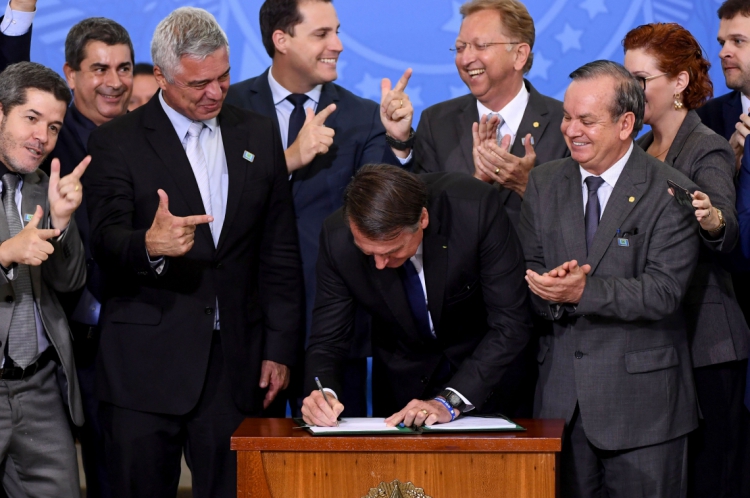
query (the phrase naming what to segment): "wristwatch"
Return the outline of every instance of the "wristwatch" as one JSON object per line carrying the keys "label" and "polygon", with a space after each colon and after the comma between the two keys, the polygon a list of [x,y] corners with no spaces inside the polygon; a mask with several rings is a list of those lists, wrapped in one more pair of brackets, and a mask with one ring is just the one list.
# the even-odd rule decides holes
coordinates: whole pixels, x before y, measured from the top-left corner
{"label": "wristwatch", "polygon": [[385,137],[388,144],[393,148],[401,151],[412,148],[414,143],[416,134],[413,128],[411,128],[409,136],[406,141],[401,141],[396,139],[392,137],[386,133]]}
{"label": "wristwatch", "polygon": [[462,412],[464,412],[466,408],[466,404],[465,403],[458,394],[451,390],[446,389],[439,393],[438,396],[444,398],[448,404],[449,404],[454,408]]}
{"label": "wristwatch", "polygon": [[712,235],[717,235],[724,227],[725,229],[726,223],[723,214],[720,209],[716,208],[715,209],[716,213],[720,223],[718,227],[712,230],[709,230],[708,233]]}

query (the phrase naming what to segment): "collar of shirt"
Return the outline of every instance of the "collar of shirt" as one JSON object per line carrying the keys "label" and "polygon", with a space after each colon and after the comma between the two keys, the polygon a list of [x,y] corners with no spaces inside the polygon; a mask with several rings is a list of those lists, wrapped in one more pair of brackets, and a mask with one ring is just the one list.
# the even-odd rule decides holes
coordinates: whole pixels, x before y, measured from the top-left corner
{"label": "collar of shirt", "polygon": [[[162,107],[173,126],[181,142],[184,142],[189,126],[194,122],[191,119],[181,114],[169,106],[164,99],[161,91],[159,91],[159,100]],[[218,118],[215,117],[211,119],[202,121],[208,128],[210,132],[213,132],[218,125]]]}
{"label": "collar of shirt", "polygon": [[414,265],[415,269],[417,273],[421,273],[423,268],[423,242],[420,243],[414,256],[413,255],[410,259]]}
{"label": "collar of shirt", "polygon": [[741,99],[742,113],[746,114],[750,114],[750,98],[746,97],[745,95],[741,93]]}
{"label": "collar of shirt", "polygon": [[504,121],[504,125],[508,126],[512,132],[513,137],[516,135],[527,106],[530,95],[524,83],[523,83],[519,92],[505,107],[498,111],[494,111],[490,109],[477,100],[477,106],[479,117],[493,113],[499,113],[502,117]]}
{"label": "collar of shirt", "polygon": [[[598,189],[597,193],[600,203],[600,219],[603,214],[608,200],[624,168],[632,153],[634,146],[634,142],[631,142],[630,146],[626,153],[600,176],[604,180],[604,184]],[[581,177],[581,184],[583,200],[584,213],[588,199],[587,193],[588,189],[585,183],[585,179],[590,176],[596,176],[586,170],[579,165]]]}
{"label": "collar of shirt", "polygon": [[[285,88],[274,78],[272,73],[273,69],[272,66],[268,72],[268,80],[271,91],[275,107],[286,101],[293,109],[293,104],[285,99],[293,93]],[[322,91],[322,84],[316,86],[306,94],[314,103],[316,107],[319,102]]]}

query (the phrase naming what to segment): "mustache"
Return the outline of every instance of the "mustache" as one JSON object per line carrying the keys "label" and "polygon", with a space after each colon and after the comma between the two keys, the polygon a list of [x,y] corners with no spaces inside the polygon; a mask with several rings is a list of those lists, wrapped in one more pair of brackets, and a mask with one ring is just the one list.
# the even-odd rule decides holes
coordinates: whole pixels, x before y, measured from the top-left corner
{"label": "mustache", "polygon": [[25,142],[23,146],[26,148],[30,148],[35,150],[39,152],[40,154],[44,155],[45,151],[45,145],[38,141],[35,142]]}

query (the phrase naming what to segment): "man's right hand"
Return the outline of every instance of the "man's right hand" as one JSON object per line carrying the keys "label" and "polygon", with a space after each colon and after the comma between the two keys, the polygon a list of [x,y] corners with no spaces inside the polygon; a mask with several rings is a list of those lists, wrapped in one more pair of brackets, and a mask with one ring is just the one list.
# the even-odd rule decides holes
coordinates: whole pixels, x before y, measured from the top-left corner
{"label": "man's right hand", "polygon": [[42,207],[37,205],[35,213],[31,220],[19,233],[0,244],[0,264],[5,268],[9,268],[13,263],[30,265],[31,266],[40,266],[54,251],[54,246],[47,240],[60,235],[60,230],[56,229],[39,229],[37,227],[43,215]]}
{"label": "man's right hand", "polygon": [[327,393],[328,402],[327,404],[322,394],[319,390],[313,390],[310,395],[303,400],[303,405],[301,411],[303,416],[303,420],[309,425],[328,427],[332,427],[337,425],[337,419],[344,409],[344,405],[338,401],[332,393]]}
{"label": "man's right hand", "polygon": [[183,217],[176,217],[169,212],[168,197],[164,190],[159,188],[158,193],[160,200],[152,226],[146,233],[146,247],[149,257],[153,259],[164,256],[177,257],[182,256],[190,250],[194,243],[194,235],[197,225],[212,222],[214,217],[207,215],[198,215]]}
{"label": "man's right hand", "polygon": [[750,132],[750,116],[747,114],[741,114],[739,120],[735,126],[736,130],[730,137],[729,142],[735,154],[736,164],[735,162],[736,171],[739,171],[744,150],[745,139]]}
{"label": "man's right hand", "polygon": [[325,120],[336,110],[336,104],[331,104],[316,115],[312,109],[307,109],[305,122],[293,144],[289,145],[285,153],[288,172],[290,173],[307,165],[318,155],[324,154],[328,152],[329,148],[333,143],[335,133],[333,129],[329,128],[324,125]]}

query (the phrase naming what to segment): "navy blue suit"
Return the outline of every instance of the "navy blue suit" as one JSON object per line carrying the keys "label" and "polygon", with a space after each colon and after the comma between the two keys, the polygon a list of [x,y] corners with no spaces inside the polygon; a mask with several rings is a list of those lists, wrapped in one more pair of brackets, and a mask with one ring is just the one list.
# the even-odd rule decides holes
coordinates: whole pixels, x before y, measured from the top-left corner
{"label": "navy blue suit", "polygon": [[[31,32],[31,27],[26,34],[18,36],[10,36],[0,33],[0,72],[10,65],[14,63],[30,60]],[[2,22],[4,16],[0,16],[0,22]]]}
{"label": "navy blue suit", "polygon": [[[740,231],[740,246],[743,254],[746,260],[750,261],[750,140],[746,140],[744,152],[738,179],[737,194],[737,203],[738,219]],[[750,409],[750,367],[747,373],[747,378],[744,404]]]}

